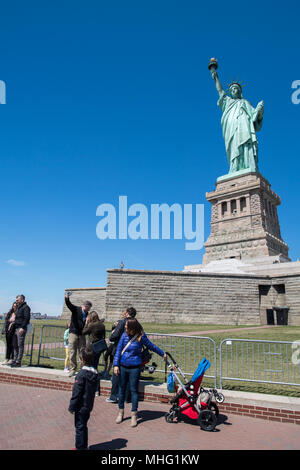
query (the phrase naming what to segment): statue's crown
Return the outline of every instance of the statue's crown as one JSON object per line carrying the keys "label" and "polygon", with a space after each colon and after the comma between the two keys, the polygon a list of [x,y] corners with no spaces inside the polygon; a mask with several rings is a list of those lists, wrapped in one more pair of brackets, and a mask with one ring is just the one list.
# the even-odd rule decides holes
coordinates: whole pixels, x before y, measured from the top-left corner
{"label": "statue's crown", "polygon": [[230,81],[232,82],[228,84],[228,92],[229,92],[231,87],[234,85],[240,86],[239,87],[242,92],[242,88],[246,85],[242,83],[244,82],[243,81],[239,82],[238,79],[235,81]]}

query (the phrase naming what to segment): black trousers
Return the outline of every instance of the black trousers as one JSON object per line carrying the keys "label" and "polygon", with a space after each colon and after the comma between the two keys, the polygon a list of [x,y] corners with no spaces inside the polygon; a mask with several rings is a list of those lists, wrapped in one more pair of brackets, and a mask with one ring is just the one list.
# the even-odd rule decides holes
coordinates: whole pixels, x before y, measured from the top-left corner
{"label": "black trousers", "polygon": [[80,410],[75,412],[75,444],[76,450],[87,450],[88,448],[88,432],[87,423],[91,414],[88,412],[83,412]]}
{"label": "black trousers", "polygon": [[9,331],[6,332],[6,359],[8,360],[13,359],[13,341],[14,331],[14,327],[12,326]]}

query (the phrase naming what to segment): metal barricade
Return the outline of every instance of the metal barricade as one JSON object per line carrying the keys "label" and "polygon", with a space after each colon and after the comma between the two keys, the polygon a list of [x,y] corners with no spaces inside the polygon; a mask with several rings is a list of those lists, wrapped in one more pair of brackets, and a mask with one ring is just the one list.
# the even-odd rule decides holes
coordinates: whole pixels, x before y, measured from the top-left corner
{"label": "metal barricade", "polygon": [[[206,377],[212,378],[215,386],[217,381],[216,354],[216,344],[214,340],[208,337],[178,335],[151,333],[146,333],[149,339],[164,351],[170,352],[180,366],[180,367],[187,376],[192,376],[197,368],[200,361],[205,357],[211,362],[211,366]],[[41,332],[37,365],[40,365],[40,359],[49,359],[61,361],[65,361],[65,352],[63,336],[64,336],[65,327],[46,325],[42,325]],[[158,364],[156,371],[163,373],[165,372],[165,363],[160,356],[154,355],[152,360]],[[106,330],[107,336],[110,336],[110,331]]]}
{"label": "metal barricade", "polygon": [[[161,349],[170,353],[174,358],[186,376],[188,377],[193,375],[203,357],[204,357],[212,364],[205,375],[206,378],[213,378],[215,388],[217,384],[217,362],[216,358],[217,350],[215,341],[209,337],[178,335],[151,333],[147,333],[148,338]],[[165,372],[165,363],[161,357],[157,355],[152,360],[158,364],[156,371],[159,372]]]}
{"label": "metal barricade", "polygon": [[[41,331],[39,347],[37,363],[38,367],[40,364],[40,359],[48,359],[60,361],[65,361],[64,333],[67,327],[61,326],[55,326],[46,324],[41,327]],[[106,330],[106,334],[111,332],[110,330]]]}
{"label": "metal barricade", "polygon": [[[227,380],[232,381],[254,382],[270,384],[277,384],[295,386],[300,386],[300,363],[292,360],[294,351],[292,342],[228,338],[221,341],[219,349],[214,340],[210,337],[179,335],[155,333],[147,333],[148,338],[162,350],[170,352],[184,373],[188,377],[193,375],[200,361],[205,357],[211,365],[204,377],[212,379],[214,387],[223,388],[223,382]],[[65,361],[64,335],[65,326],[42,325],[37,364],[39,365],[42,358],[60,361]],[[151,362],[157,362],[156,373],[165,374],[165,363],[161,357],[154,353]],[[110,337],[110,331],[106,329],[106,336]],[[32,336],[31,357],[32,353],[33,338]],[[27,343],[29,348],[29,337]]]}
{"label": "metal barricade", "polygon": [[[34,345],[34,340],[35,330],[33,325],[29,324],[27,328],[27,330],[25,338],[24,348],[24,352],[23,356],[29,357],[29,364],[27,365],[31,366],[32,364],[32,360]],[[2,330],[5,322],[3,321],[1,322],[0,323],[0,327],[1,339],[5,342],[6,342],[6,338],[5,334],[2,334]]]}
{"label": "metal barricade", "polygon": [[292,358],[293,354],[293,342],[243,339],[235,339],[229,338],[223,340],[220,344],[219,352],[220,354],[220,388],[222,389],[224,380],[253,382],[296,386],[300,386],[300,364],[295,363]]}
{"label": "metal barricade", "polygon": [[41,327],[40,341],[39,346],[37,364],[39,367],[41,358],[50,359],[61,361],[65,360],[64,334],[66,328],[63,326],[55,326],[46,324]]}

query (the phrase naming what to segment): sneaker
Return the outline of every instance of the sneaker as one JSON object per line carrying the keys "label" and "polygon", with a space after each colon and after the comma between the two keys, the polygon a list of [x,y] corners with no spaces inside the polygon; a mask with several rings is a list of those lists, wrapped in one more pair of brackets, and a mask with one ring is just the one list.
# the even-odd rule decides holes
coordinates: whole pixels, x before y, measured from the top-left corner
{"label": "sneaker", "polygon": [[70,371],[68,375],[70,377],[76,376],[75,375],[75,371]]}
{"label": "sneaker", "polygon": [[95,396],[100,396],[99,392],[97,391],[96,390]]}
{"label": "sneaker", "polygon": [[64,372],[69,372],[69,368],[64,368]]}
{"label": "sneaker", "polygon": [[14,368],[21,367],[21,364],[16,362],[14,362],[11,364],[11,368]]}
{"label": "sneaker", "polygon": [[111,403],[118,403],[118,401],[117,400],[113,400],[110,398],[106,398],[106,402]]}
{"label": "sneaker", "polygon": [[0,364],[2,365],[6,365],[10,364],[10,361],[9,360],[5,360],[5,361]]}

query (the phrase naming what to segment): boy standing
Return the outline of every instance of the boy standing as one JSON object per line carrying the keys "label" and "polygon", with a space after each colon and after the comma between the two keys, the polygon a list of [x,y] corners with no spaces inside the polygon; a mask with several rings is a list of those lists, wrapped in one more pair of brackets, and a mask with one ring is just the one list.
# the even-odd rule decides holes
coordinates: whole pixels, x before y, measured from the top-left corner
{"label": "boy standing", "polygon": [[90,345],[80,350],[80,359],[82,367],[76,376],[73,388],[72,396],[70,401],[69,410],[72,414],[75,413],[75,444],[76,450],[88,450],[88,430],[87,425],[94,403],[95,394],[97,386],[97,371],[91,366],[93,362],[93,351]]}

